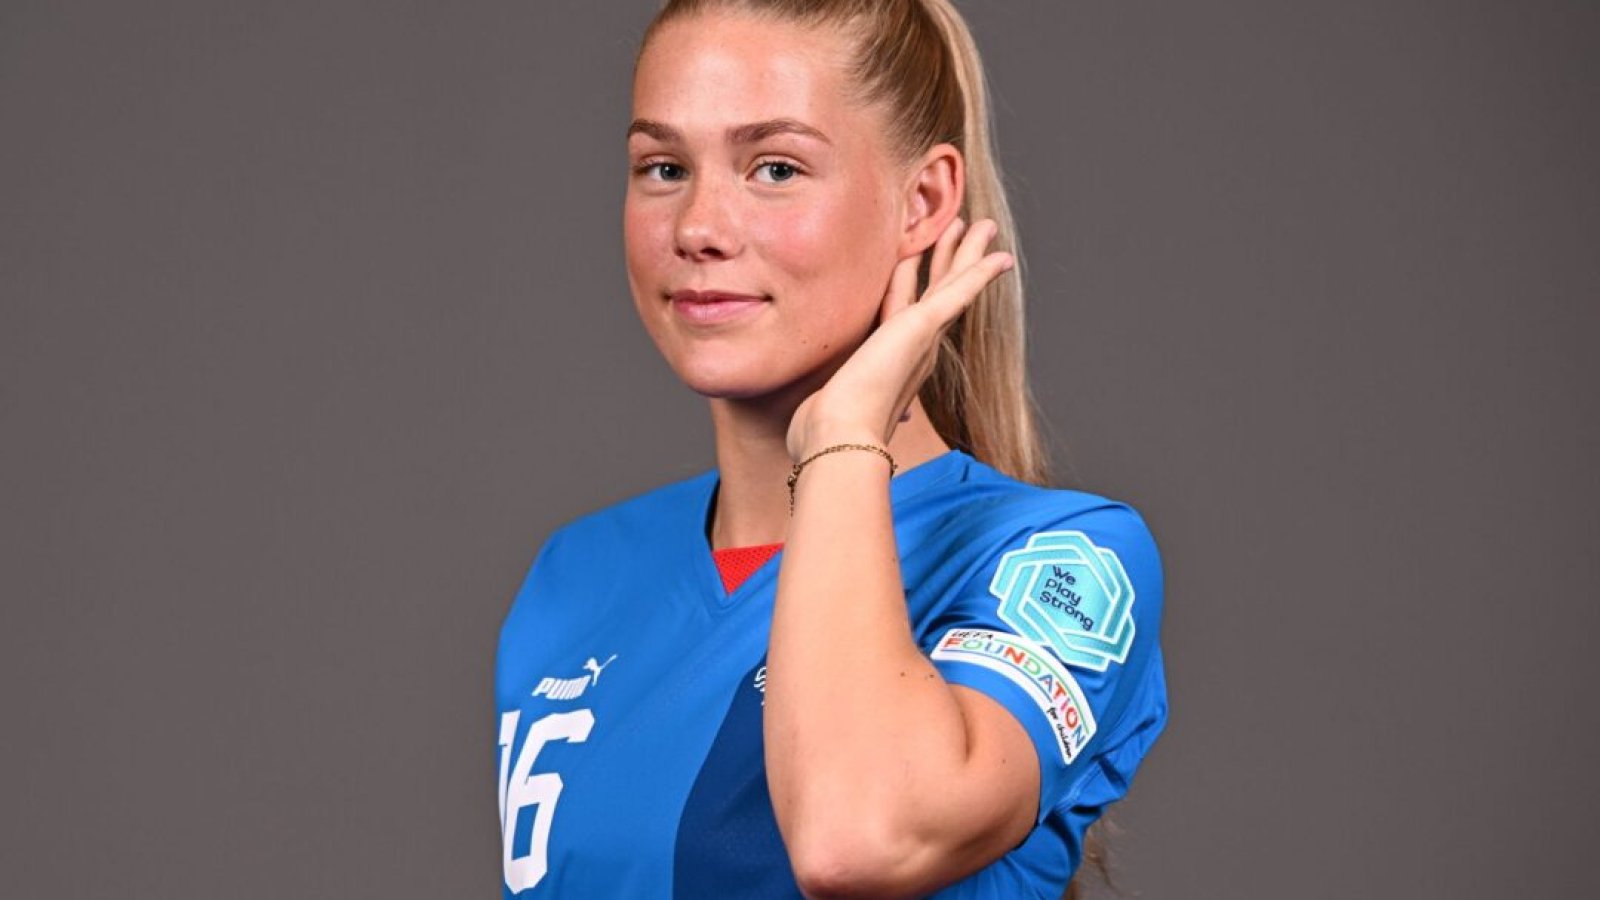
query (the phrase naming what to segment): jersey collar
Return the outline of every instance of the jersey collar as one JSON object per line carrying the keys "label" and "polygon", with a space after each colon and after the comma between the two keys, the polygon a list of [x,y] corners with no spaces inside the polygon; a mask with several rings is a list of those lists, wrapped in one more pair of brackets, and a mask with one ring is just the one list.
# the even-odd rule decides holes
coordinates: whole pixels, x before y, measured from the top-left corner
{"label": "jersey collar", "polygon": [[[691,544],[698,581],[715,599],[714,606],[723,608],[733,605],[739,597],[761,588],[775,573],[783,555],[782,549],[747,578],[739,588],[730,594],[723,589],[712,552],[709,535],[713,499],[720,481],[719,471],[713,468],[696,479],[696,487],[692,494],[694,502],[690,507],[693,516],[691,525],[687,530],[692,537]],[[945,453],[897,473],[890,481],[891,509],[898,510],[913,496],[937,484],[955,477],[975,460],[959,448],[953,448]]]}

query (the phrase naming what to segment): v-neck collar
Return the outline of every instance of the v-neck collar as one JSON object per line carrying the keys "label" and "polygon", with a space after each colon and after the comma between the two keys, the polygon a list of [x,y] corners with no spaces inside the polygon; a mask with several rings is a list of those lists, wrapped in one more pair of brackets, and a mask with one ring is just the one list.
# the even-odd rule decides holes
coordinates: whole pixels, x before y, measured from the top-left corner
{"label": "v-neck collar", "polygon": [[[690,536],[689,551],[694,558],[696,584],[713,612],[720,612],[736,606],[740,598],[759,589],[775,576],[784,554],[781,549],[747,577],[737,589],[730,593],[724,587],[716,564],[708,534],[713,510],[712,505],[720,483],[720,471],[714,468],[697,477],[692,504],[687,504],[692,518],[685,530]],[[906,499],[952,475],[972,458],[958,447],[897,474],[889,481],[891,510],[897,510]]]}

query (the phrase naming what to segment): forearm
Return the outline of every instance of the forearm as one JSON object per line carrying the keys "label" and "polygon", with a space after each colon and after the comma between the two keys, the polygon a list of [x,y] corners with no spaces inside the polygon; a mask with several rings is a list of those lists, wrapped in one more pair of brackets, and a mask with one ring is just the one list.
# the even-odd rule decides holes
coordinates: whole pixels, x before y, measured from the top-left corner
{"label": "forearm", "polygon": [[867,451],[845,451],[821,456],[807,465],[797,485],[795,512],[786,541],[769,644],[764,727],[769,784],[776,814],[792,854],[817,854],[832,860],[841,845],[870,859],[881,851],[892,859],[916,854],[923,843],[923,828],[939,819],[931,809],[957,783],[968,754],[967,725],[954,693],[913,640],[893,530],[886,461]]}

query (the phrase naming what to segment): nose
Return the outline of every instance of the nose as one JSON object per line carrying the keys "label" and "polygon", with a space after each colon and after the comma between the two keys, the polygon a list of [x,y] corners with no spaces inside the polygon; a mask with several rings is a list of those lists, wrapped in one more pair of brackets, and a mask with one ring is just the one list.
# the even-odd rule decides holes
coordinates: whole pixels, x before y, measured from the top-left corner
{"label": "nose", "polygon": [[698,262],[730,258],[738,252],[735,223],[734,198],[729,195],[730,188],[703,176],[694,180],[683,196],[683,204],[679,210],[675,230],[675,251],[680,258]]}

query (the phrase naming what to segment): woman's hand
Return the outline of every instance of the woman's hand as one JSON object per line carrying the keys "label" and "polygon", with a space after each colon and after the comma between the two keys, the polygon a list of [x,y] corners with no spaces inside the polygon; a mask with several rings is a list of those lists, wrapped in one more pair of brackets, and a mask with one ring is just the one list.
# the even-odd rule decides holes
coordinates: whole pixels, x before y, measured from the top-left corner
{"label": "woman's hand", "polygon": [[996,235],[994,220],[980,219],[962,238],[964,223],[957,217],[930,250],[929,288],[918,301],[914,296],[921,255],[904,258],[895,266],[881,307],[878,326],[821,389],[803,401],[794,414],[787,433],[787,449],[796,463],[822,448],[839,442],[869,442],[885,446],[934,366],[941,336],[988,283],[1015,264],[1011,253],[983,251]]}

